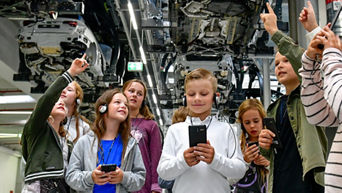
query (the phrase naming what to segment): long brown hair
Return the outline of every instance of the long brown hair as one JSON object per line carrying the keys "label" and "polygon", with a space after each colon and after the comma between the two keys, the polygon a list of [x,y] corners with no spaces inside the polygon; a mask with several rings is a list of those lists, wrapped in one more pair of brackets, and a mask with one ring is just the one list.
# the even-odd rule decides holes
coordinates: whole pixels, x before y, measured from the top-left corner
{"label": "long brown hair", "polygon": [[84,93],[83,95],[83,90],[79,84],[75,81],[72,82],[72,83],[75,87],[76,99],[74,103],[75,103],[72,116],[76,117],[75,118],[76,126],[76,137],[73,141],[73,143],[76,143],[80,136],[79,122],[79,118],[83,119],[82,120],[90,125],[91,124],[89,120],[80,114],[78,111],[79,104],[77,102],[78,99],[80,103],[83,101]]}
{"label": "long brown hair", "polygon": [[[119,93],[124,95],[127,100],[127,97],[118,89],[111,89],[106,91],[97,99],[97,100],[95,104],[95,110],[96,114],[95,121],[94,121],[92,129],[96,135],[98,139],[98,144],[100,148],[100,141],[104,135],[107,129],[105,124],[104,123],[104,116],[106,116],[108,112],[108,106],[112,100],[113,96]],[[124,121],[120,123],[118,133],[122,135],[121,136],[123,142],[122,159],[123,160],[128,143],[129,138],[130,134],[131,126],[129,115],[129,107],[127,107],[128,109],[128,113],[127,117]],[[107,105],[107,112],[103,114],[102,115],[99,111],[101,105]]]}
{"label": "long brown hair", "polygon": [[[261,120],[266,117],[266,113],[264,108],[261,102],[257,99],[247,99],[241,103],[238,110],[238,116],[236,122],[241,124],[242,131],[241,138],[241,148],[242,152],[245,152],[246,148],[247,138],[247,132],[243,125],[243,121],[242,117],[247,111],[252,109],[258,111],[261,118]],[[261,167],[259,171],[260,171],[262,183],[264,183],[265,178],[268,172],[268,170],[264,167],[262,168]]]}
{"label": "long brown hair", "polygon": [[[138,79],[132,79],[125,82],[122,88],[122,90],[124,93],[133,82],[136,82],[140,84],[144,87],[144,97],[143,101],[146,101],[146,98],[147,88],[144,82]],[[139,110],[139,113],[144,116],[144,118],[150,120],[154,119],[154,115],[151,112],[146,104],[146,102],[143,103]]]}

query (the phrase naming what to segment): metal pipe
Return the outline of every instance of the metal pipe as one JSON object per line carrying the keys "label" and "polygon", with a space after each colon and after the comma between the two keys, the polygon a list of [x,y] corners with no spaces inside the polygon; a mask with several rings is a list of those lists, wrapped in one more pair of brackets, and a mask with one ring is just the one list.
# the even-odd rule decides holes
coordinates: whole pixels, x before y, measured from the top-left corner
{"label": "metal pipe", "polygon": [[263,91],[263,98],[264,108],[267,109],[271,102],[271,97],[270,80],[270,67],[272,63],[273,60],[269,59],[262,59],[261,62],[263,70],[263,75],[264,79],[263,86],[264,86]]}
{"label": "metal pipe", "polygon": [[133,57],[136,61],[137,57],[136,54],[136,50],[134,46],[134,45],[130,36],[129,30],[126,19],[124,14],[121,10],[120,4],[119,0],[115,0],[116,9],[118,12],[120,16],[125,33],[127,37],[128,43],[131,49]]}
{"label": "metal pipe", "polygon": [[298,32],[297,25],[298,18],[297,11],[297,4],[296,0],[288,0],[289,19],[289,33],[291,38],[296,42],[298,42],[298,41],[297,30]]}

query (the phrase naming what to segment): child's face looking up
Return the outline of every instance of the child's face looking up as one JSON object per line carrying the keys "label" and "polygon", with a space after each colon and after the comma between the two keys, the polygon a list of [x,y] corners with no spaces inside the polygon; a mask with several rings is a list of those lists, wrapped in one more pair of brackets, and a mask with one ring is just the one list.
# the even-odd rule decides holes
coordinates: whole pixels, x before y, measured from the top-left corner
{"label": "child's face looking up", "polygon": [[193,114],[202,118],[204,118],[210,115],[213,102],[213,96],[214,96],[212,83],[208,80],[204,79],[200,79],[198,80],[192,80],[187,83],[186,88],[186,94],[187,106],[191,112]]}
{"label": "child's face looking up", "polygon": [[295,85],[299,83],[299,81],[298,77],[295,72],[291,64],[287,58],[279,53],[280,52],[277,52],[275,58],[275,73],[278,81],[286,87],[291,85]]}

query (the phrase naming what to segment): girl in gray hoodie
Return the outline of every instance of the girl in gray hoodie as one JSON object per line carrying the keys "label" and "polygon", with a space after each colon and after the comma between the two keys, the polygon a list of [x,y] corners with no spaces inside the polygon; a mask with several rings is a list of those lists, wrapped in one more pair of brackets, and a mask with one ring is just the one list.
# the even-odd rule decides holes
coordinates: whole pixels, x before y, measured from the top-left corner
{"label": "girl in gray hoodie", "polygon": [[[96,102],[95,106],[96,114],[96,118],[92,130],[85,135],[81,137],[74,147],[67,170],[66,181],[70,187],[79,192],[114,192],[119,193],[137,191],[144,185],[146,173],[139,148],[134,138],[130,137],[130,123],[128,105],[127,99],[119,89],[108,90],[101,95]],[[113,171],[107,172],[102,171],[101,166],[104,164],[114,164],[118,167]]]}

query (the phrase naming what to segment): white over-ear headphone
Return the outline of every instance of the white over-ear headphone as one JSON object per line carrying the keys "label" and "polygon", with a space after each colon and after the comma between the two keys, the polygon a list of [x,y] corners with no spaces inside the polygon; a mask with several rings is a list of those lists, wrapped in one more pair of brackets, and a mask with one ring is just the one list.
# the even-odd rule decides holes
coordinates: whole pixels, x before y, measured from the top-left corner
{"label": "white over-ear headphone", "polygon": [[102,115],[103,114],[107,112],[107,104],[104,104],[99,107],[99,111]]}
{"label": "white over-ear headphone", "polygon": [[76,100],[76,104],[78,107],[81,103],[81,101],[78,97]]}

